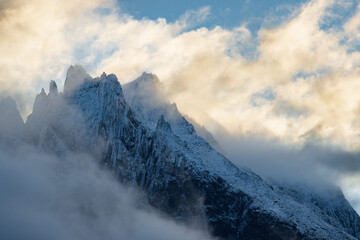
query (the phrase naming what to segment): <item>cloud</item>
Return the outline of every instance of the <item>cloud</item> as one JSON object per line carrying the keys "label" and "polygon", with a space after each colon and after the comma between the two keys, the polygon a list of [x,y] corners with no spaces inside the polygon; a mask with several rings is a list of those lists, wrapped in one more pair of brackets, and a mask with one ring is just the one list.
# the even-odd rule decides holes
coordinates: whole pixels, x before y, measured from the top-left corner
{"label": "cloud", "polygon": [[195,10],[187,10],[176,22],[176,23],[185,28],[191,28],[197,26],[202,23],[208,18],[210,14],[211,8],[210,6],[205,6]]}
{"label": "cloud", "polygon": [[104,169],[100,169],[98,163],[87,154],[69,154],[65,157],[61,158],[51,154],[42,153],[27,145],[20,144],[12,150],[6,149],[0,144],[0,189],[2,193],[0,197],[0,238],[5,239],[130,239],[211,239],[210,235],[204,230],[185,225],[166,218],[147,205],[140,191],[122,186],[113,176]]}
{"label": "cloud", "polygon": [[348,200],[358,213],[359,215],[360,213],[360,196],[359,177],[357,176],[350,176],[345,178],[344,178],[341,183],[341,185],[346,194],[346,197]]}
{"label": "cloud", "polygon": [[[156,210],[149,205],[146,194],[142,189],[130,184],[123,186],[116,177],[114,172],[103,166],[97,153],[97,148],[102,152],[102,139],[89,139],[89,134],[85,135],[83,117],[77,108],[67,104],[65,100],[54,90],[54,84],[49,95],[38,95],[32,117],[28,119],[26,129],[17,109],[15,101],[10,98],[0,98],[0,189],[2,193],[0,197],[0,239],[133,239],[212,239],[207,229],[207,221],[199,218],[196,223],[190,221],[176,221],[165,214]],[[95,149],[88,150],[89,141],[97,142]],[[83,71],[77,67],[74,71]],[[65,113],[60,119],[59,113]]]}
{"label": "cloud", "polygon": [[[0,82],[1,86],[0,93],[21,96],[26,99],[22,102],[27,102],[33,99],[33,93],[39,89],[40,83],[44,83],[46,79],[56,78],[63,75],[64,67],[73,61],[72,53],[75,46],[79,41],[69,31],[74,23],[80,20],[79,15],[98,5],[102,1],[45,1],[37,0],[29,2],[29,1],[18,0],[16,1],[3,1],[1,6],[2,17],[0,21],[0,50],[3,56],[0,62]],[[23,104],[21,107],[24,112],[29,112],[28,105]]]}
{"label": "cloud", "polygon": [[359,188],[360,156],[360,152],[350,152],[338,147],[324,146],[317,142],[311,142],[300,148],[282,144],[279,142],[272,141],[259,137],[230,134],[219,130],[215,136],[222,148],[225,155],[236,165],[240,167],[248,167],[265,179],[269,179],[283,185],[297,186],[300,185],[316,192],[320,192],[330,186],[340,186],[348,200],[358,213],[360,213],[360,193]]}

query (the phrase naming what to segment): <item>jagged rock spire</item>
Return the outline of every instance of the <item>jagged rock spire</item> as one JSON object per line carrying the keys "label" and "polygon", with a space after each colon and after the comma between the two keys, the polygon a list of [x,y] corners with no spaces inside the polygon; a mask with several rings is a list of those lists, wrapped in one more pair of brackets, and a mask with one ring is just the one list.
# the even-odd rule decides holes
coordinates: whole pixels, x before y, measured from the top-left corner
{"label": "jagged rock spire", "polygon": [[51,80],[49,86],[49,95],[54,96],[58,95],[58,90],[56,82],[53,80]]}
{"label": "jagged rock spire", "polygon": [[68,70],[67,73],[64,88],[64,93],[66,93],[70,92],[74,90],[79,86],[86,81],[91,80],[92,78],[85,70],[82,66],[78,65],[73,66],[71,65]]}
{"label": "jagged rock spire", "polygon": [[48,103],[48,98],[49,98],[44,89],[45,88],[42,88],[40,93],[39,93],[36,95],[32,113],[39,111],[45,107]]}

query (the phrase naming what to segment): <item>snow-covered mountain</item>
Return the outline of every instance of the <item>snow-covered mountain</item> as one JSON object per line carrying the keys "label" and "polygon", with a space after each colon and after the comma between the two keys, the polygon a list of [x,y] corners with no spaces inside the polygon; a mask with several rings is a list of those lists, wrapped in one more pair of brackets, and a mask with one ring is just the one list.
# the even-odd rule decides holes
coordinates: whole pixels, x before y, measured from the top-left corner
{"label": "snow-covered mountain", "polygon": [[[164,114],[170,123],[177,135],[183,135],[184,133],[196,131],[197,135],[201,136],[207,142],[218,151],[223,151],[220,145],[213,136],[213,135],[200,125],[191,119],[180,114],[175,103],[171,104],[167,99],[164,89],[164,87],[156,75],[150,74],[144,72],[140,77],[133,81],[124,85],[124,92],[126,100],[135,114],[137,118],[142,120],[142,123],[151,129],[155,127],[160,115]],[[183,127],[188,126],[188,131]]]}
{"label": "snow-covered mountain", "polygon": [[[250,170],[238,168],[214,148],[215,140],[210,144],[204,139],[212,139],[211,135],[207,134],[198,135],[196,129],[178,110],[175,104],[169,104],[165,95],[161,90],[161,84],[155,75],[145,73],[140,77],[122,88],[116,76],[103,74],[99,77],[92,79],[81,66],[71,66],[68,71],[63,94],[58,92],[55,82],[51,82],[48,94],[43,90],[37,95],[32,113],[28,118],[25,124],[22,138],[34,145],[40,150],[61,155],[70,152],[89,152],[112,170],[121,182],[138,186],[146,192],[147,199],[150,204],[175,219],[196,224],[208,224],[212,234],[222,239],[360,239],[360,218],[337,188],[330,188],[321,194],[299,187],[281,186],[263,179]],[[13,107],[12,114],[18,111]]]}

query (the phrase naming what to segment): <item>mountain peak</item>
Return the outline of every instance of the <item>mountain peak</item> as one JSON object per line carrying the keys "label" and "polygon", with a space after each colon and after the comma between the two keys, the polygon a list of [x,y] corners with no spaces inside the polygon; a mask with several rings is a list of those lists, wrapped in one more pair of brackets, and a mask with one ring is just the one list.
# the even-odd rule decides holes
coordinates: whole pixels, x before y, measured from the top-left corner
{"label": "mountain peak", "polygon": [[49,95],[54,96],[58,95],[58,90],[56,82],[53,80],[51,80],[49,84]]}
{"label": "mountain peak", "polygon": [[86,81],[91,80],[92,80],[92,78],[85,70],[81,65],[77,65],[73,66],[72,65],[68,68],[67,73],[64,88],[64,93],[66,93],[70,92],[74,90],[79,86]]}
{"label": "mountain peak", "polygon": [[155,74],[143,72],[141,76],[130,82],[125,85],[126,88],[134,90],[135,95],[132,97],[145,97],[151,95],[151,96],[155,95],[158,101],[159,100],[163,98],[164,98],[165,92],[163,84]]}
{"label": "mountain peak", "polygon": [[108,76],[107,75],[104,71],[100,77],[100,79],[104,79]]}
{"label": "mountain peak", "polygon": [[160,82],[160,81],[156,74],[148,73],[144,71],[141,76],[137,79],[135,81],[137,80],[147,82]]}

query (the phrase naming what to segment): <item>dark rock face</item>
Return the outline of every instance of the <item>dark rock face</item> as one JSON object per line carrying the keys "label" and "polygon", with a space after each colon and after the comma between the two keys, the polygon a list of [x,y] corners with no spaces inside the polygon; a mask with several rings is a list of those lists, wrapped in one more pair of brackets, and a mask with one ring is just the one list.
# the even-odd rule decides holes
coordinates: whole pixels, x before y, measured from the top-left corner
{"label": "dark rock face", "polygon": [[359,224],[359,217],[341,194],[336,197],[338,204],[333,206],[326,198],[317,197],[323,201],[316,205],[307,194],[294,194],[267,182],[248,169],[239,169],[215,150],[202,138],[197,135],[193,127],[177,110],[176,105],[156,104],[145,111],[151,115],[149,119],[143,119],[148,115],[139,113],[140,107],[134,108],[127,103],[122,88],[115,75],[103,75],[99,78],[91,79],[80,70],[82,80],[75,78],[75,83],[68,82],[69,86],[83,82],[76,89],[56,98],[50,98],[43,92],[36,98],[33,114],[29,117],[26,127],[38,130],[30,137],[40,148],[60,154],[65,151],[89,151],[101,158],[103,163],[113,171],[122,182],[136,185],[145,190],[149,203],[174,218],[196,224],[207,224],[214,235],[223,239],[355,239],[360,237]]}

